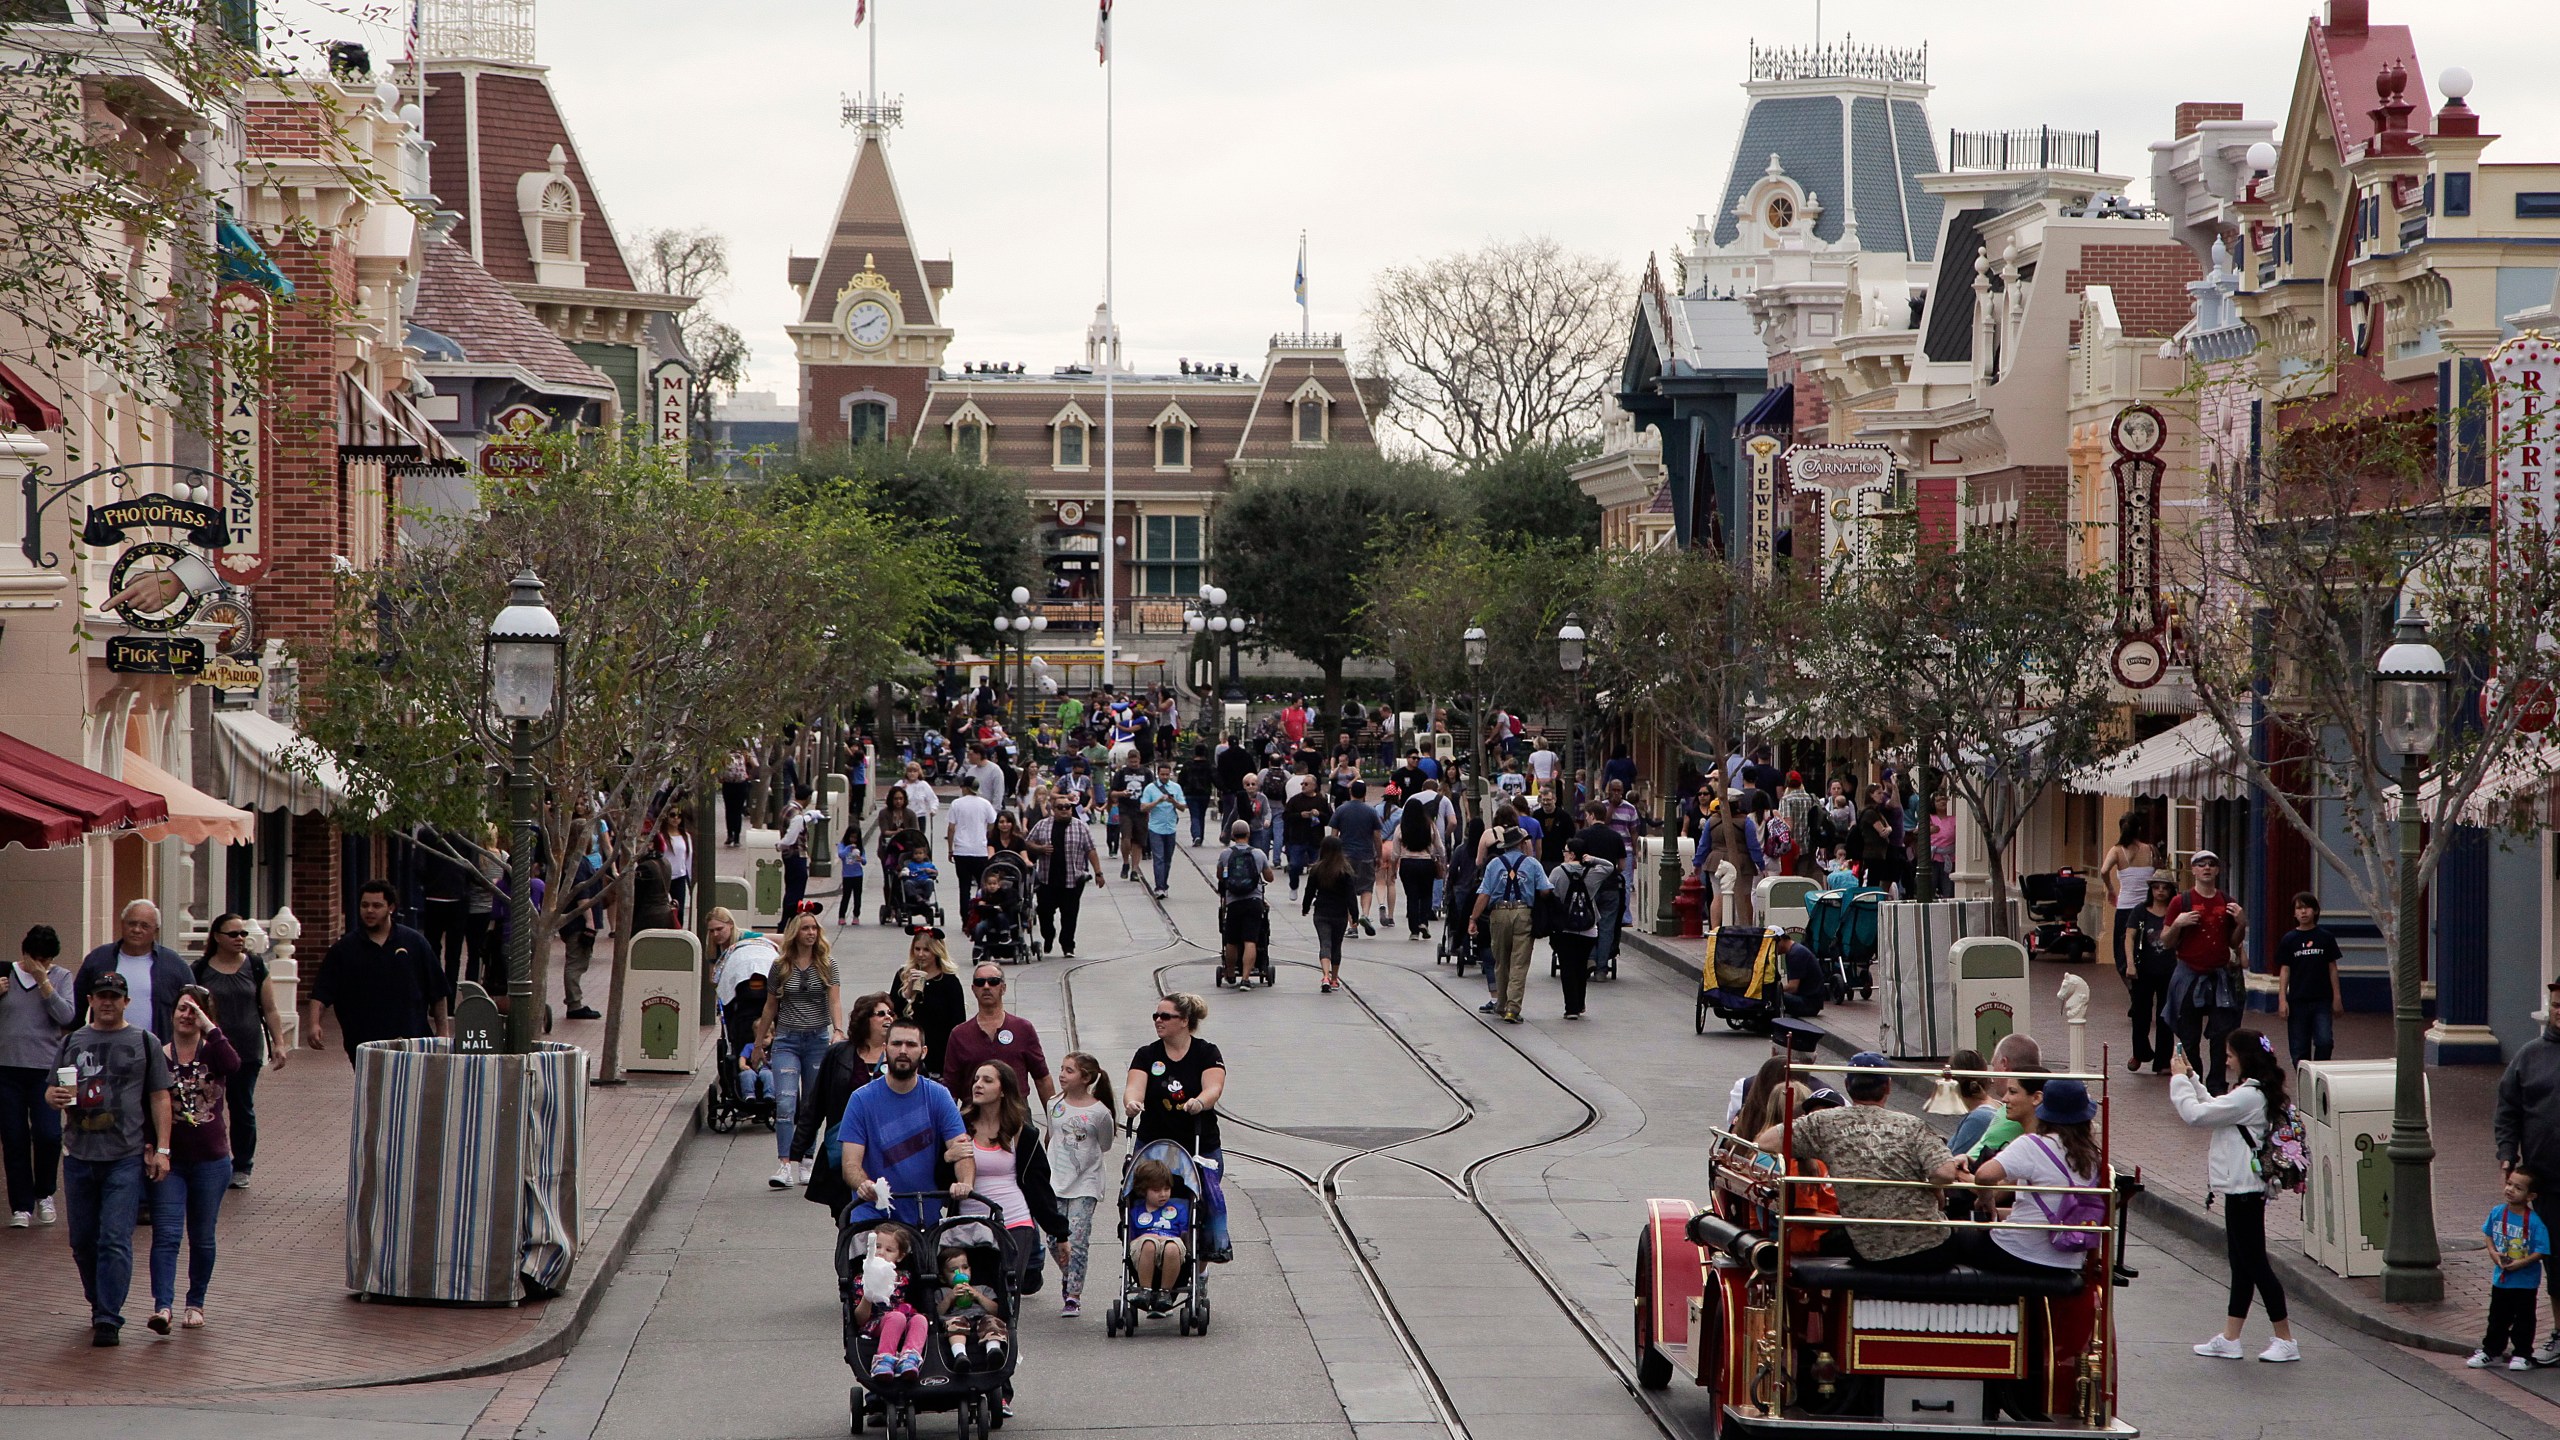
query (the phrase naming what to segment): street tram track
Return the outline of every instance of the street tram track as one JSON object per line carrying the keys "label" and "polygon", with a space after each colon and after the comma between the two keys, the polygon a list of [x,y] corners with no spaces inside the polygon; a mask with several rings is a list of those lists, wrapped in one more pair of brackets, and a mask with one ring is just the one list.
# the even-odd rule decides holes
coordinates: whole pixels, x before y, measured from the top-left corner
{"label": "street tram track", "polygon": [[[1693,1427],[1637,1384],[1633,1362],[1616,1351],[1604,1328],[1580,1306],[1522,1236],[1482,1194],[1480,1179],[1489,1166],[1574,1139],[1598,1124],[1602,1112],[1558,1075],[1436,982],[1429,987],[1467,1015],[1581,1110],[1583,1118],[1565,1130],[1477,1157],[1453,1174],[1397,1150],[1457,1133],[1478,1118],[1474,1105],[1341,973],[1339,987],[1457,1106],[1460,1118],[1436,1129],[1375,1146],[1355,1147],[1292,1133],[1221,1110],[1221,1122],[1260,1134],[1347,1151],[1315,1173],[1276,1156],[1227,1145],[1226,1151],[1290,1176],[1313,1196],[1422,1386],[1440,1425],[1456,1440],[1468,1440],[1469,1433],[1454,1401],[1397,1307],[1345,1209],[1339,1183],[1342,1175],[1361,1160],[1386,1159],[1428,1175],[1480,1214],[1661,1433],[1673,1440],[1692,1440]],[[1113,959],[1137,959],[1187,947],[1216,964],[1220,951],[1190,939],[1160,899],[1154,902],[1173,941]],[[1079,970],[1109,961],[1099,958],[1068,966],[1059,979],[1069,1042],[1078,1043],[1073,981]],[[1167,993],[1163,977],[1178,966],[1203,963],[1196,957],[1157,965],[1150,980],[1158,996]],[[1340,967],[1377,965],[1413,975],[1407,968],[1361,957]],[[1275,961],[1275,968],[1318,969],[1306,961]],[[1192,870],[1208,879],[1196,856],[1185,854]]]}

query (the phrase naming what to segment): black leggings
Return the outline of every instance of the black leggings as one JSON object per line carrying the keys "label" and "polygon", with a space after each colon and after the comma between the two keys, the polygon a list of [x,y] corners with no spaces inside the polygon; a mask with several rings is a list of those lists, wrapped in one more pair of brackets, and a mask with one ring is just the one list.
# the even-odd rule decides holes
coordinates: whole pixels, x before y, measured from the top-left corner
{"label": "black leggings", "polygon": [[2268,1257],[2265,1239],[2266,1198],[2262,1192],[2225,1195],[2226,1249],[2231,1278],[2227,1314],[2231,1319],[2245,1319],[2249,1311],[2252,1289],[2263,1302],[2270,1322],[2283,1323],[2288,1317],[2285,1293]]}
{"label": "black leggings", "polygon": [[1426,857],[1409,857],[1399,862],[1398,876],[1405,894],[1406,920],[1410,933],[1418,936],[1424,934],[1426,924],[1435,917],[1432,903],[1433,889],[1438,878],[1438,864]]}
{"label": "black leggings", "polygon": [[1330,976],[1338,976],[1343,939],[1349,924],[1349,914],[1331,915],[1319,912],[1314,914],[1314,926],[1324,973]]}
{"label": "black leggings", "polygon": [[1559,932],[1551,937],[1551,944],[1558,962],[1566,1015],[1582,1014],[1585,1008],[1591,956],[1598,937]]}

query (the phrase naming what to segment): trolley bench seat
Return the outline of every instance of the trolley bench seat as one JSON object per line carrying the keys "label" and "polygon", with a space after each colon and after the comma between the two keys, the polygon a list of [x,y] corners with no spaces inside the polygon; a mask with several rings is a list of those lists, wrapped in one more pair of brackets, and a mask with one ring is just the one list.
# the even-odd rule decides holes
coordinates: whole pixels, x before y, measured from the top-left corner
{"label": "trolley bench seat", "polygon": [[1849,1259],[1825,1256],[1805,1256],[1791,1261],[1786,1268],[1790,1281],[1803,1286],[1879,1298],[1996,1303],[2040,1296],[2076,1295],[2085,1285],[2084,1271],[2055,1269],[2050,1276],[2021,1275],[1960,1266],[1941,1272],[1907,1273],[1860,1265]]}

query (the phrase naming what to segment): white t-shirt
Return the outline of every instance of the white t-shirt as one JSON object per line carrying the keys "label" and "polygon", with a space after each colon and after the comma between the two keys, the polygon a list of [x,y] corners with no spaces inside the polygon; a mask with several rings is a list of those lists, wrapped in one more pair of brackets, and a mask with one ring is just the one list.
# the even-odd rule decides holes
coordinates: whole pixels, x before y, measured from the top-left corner
{"label": "white t-shirt", "polygon": [[930,819],[937,813],[940,807],[938,798],[931,784],[922,780],[903,781],[901,787],[907,795],[910,808],[920,819]]}
{"label": "white t-shirt", "polygon": [[[2021,1136],[2007,1144],[1995,1157],[2002,1168],[2004,1181],[2037,1186],[2091,1186],[2096,1183],[2093,1177],[2070,1175],[2054,1157],[2061,1152],[2060,1142],[2049,1137]],[[1994,1243],[2013,1256],[2032,1263],[2066,1269],[2079,1269],[2087,1252],[2058,1250],[2051,1244],[2051,1231],[2026,1231],[1997,1228],[1991,1232]],[[2028,1223],[2053,1224],[2052,1214],[2078,1197],[2017,1195],[2011,1218]]]}
{"label": "white t-shirt", "polygon": [[1528,758],[1531,771],[1536,781],[1542,785],[1554,779],[1559,762],[1559,757],[1556,752],[1543,746],[1532,752]]}
{"label": "white t-shirt", "polygon": [[985,858],[989,853],[988,842],[990,830],[996,819],[996,808],[980,795],[964,794],[950,804],[947,820],[952,838],[951,851],[953,857]]}
{"label": "white t-shirt", "polygon": [[1050,1103],[1047,1155],[1051,1167],[1053,1192],[1061,1199],[1078,1198],[1104,1199],[1110,1183],[1104,1161],[1116,1138],[1116,1121],[1110,1109],[1097,1101],[1081,1106],[1070,1104],[1061,1096]]}

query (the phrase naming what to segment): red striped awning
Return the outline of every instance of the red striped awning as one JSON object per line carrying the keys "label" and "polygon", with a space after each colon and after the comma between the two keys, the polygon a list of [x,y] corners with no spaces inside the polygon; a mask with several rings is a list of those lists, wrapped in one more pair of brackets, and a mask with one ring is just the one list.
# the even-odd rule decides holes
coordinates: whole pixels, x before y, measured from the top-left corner
{"label": "red striped awning", "polygon": [[91,831],[124,829],[169,820],[169,806],[165,797],[112,778],[5,733],[0,733],[0,845],[14,844],[37,850],[78,844]]}

